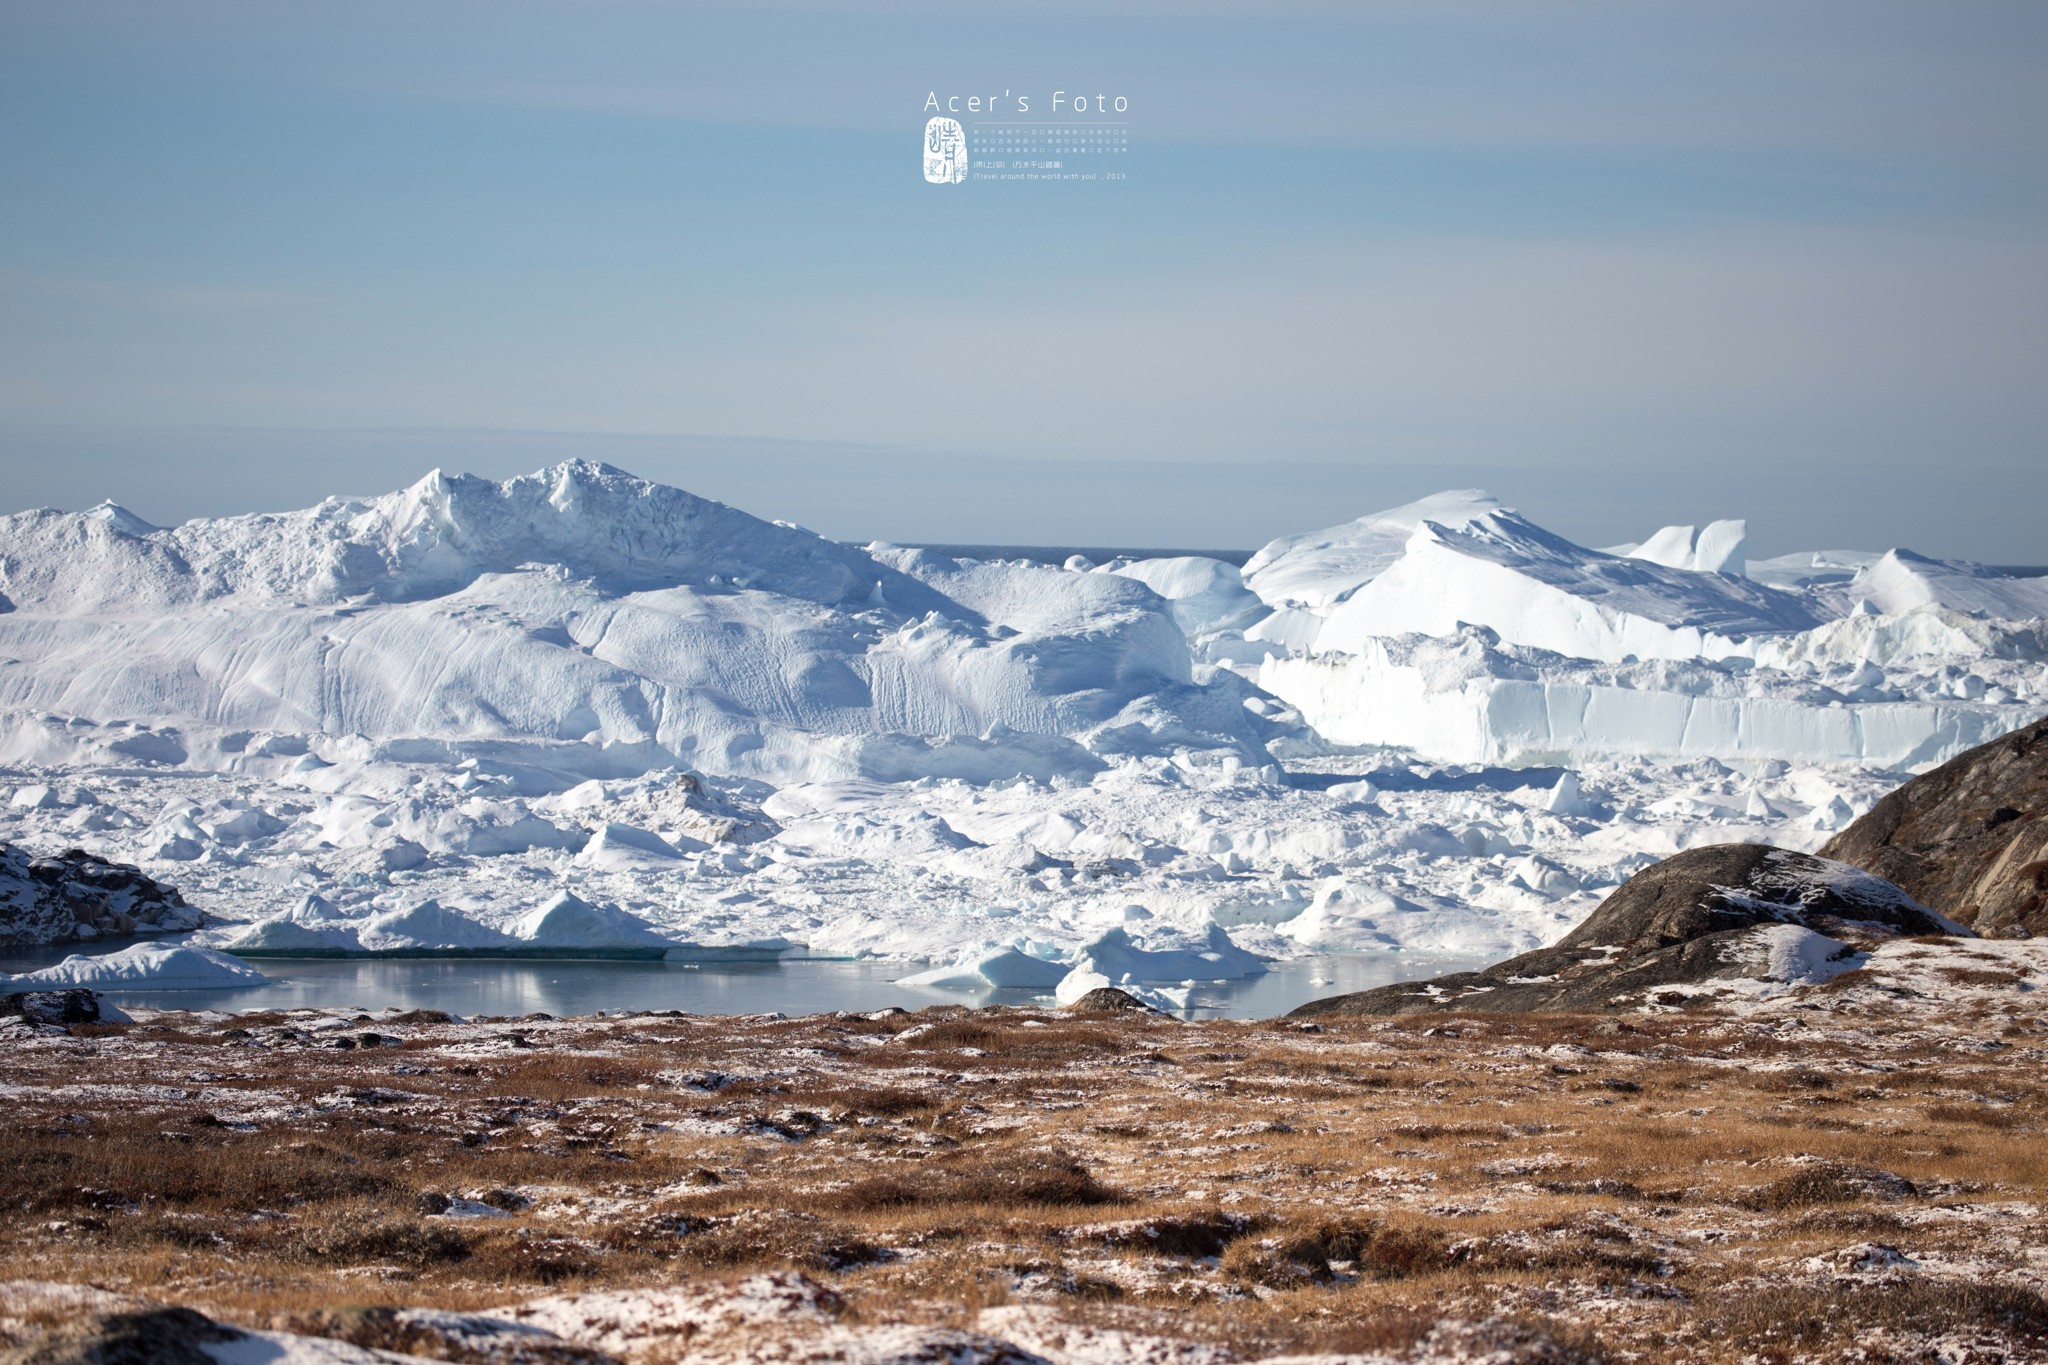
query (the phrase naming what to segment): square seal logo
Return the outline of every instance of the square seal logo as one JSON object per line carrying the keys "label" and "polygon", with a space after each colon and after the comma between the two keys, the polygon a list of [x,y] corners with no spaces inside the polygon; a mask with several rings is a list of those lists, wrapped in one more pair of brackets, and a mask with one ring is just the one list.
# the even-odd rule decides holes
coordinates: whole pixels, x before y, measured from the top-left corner
{"label": "square seal logo", "polygon": [[934,116],[926,125],[923,144],[923,170],[925,180],[935,184],[962,183],[966,177],[968,162],[966,140],[963,127],[956,119]]}

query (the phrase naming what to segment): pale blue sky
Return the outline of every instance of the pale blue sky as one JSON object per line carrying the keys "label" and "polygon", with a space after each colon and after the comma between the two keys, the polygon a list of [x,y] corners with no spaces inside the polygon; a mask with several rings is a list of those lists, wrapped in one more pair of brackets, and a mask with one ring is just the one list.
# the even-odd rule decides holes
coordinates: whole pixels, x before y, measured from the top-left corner
{"label": "pale blue sky", "polygon": [[[1594,541],[1634,538],[1662,521],[1749,514],[1763,549],[1895,543],[2004,562],[2048,559],[2048,7],[2019,3],[1565,3],[679,4],[533,0],[328,4],[4,2],[0,22],[0,503],[82,505],[113,495],[158,521],[383,489],[435,464],[499,474],[583,452],[846,537],[1244,545],[1402,500],[1420,485],[1483,482],[1558,529]],[[915,160],[925,95],[1001,90],[1124,94],[1133,147],[1123,185],[924,185]]]}

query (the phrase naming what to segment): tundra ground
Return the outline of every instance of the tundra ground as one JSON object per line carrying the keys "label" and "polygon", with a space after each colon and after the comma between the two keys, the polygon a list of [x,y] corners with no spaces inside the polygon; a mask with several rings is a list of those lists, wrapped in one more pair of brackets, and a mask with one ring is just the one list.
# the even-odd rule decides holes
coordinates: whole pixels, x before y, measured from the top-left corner
{"label": "tundra ground", "polygon": [[[479,1360],[419,1343],[362,1304],[475,1312],[560,1296],[729,1284],[761,1270],[792,1271],[835,1330],[905,1324],[982,1332],[1052,1360],[1249,1360],[1286,1354],[1654,1360],[2048,1360],[2048,1010],[2048,945],[1902,942],[1828,987],[1761,1004],[1628,1014],[1191,1024],[1153,1015],[961,1010],[783,1019],[668,1016],[446,1020],[430,1015],[149,1015],[133,1025],[0,1030],[0,1206],[9,1213],[0,1280],[43,1283],[0,1301],[0,1343],[25,1344],[62,1312],[50,1281],[197,1308],[219,1320]],[[688,1358],[710,1347],[654,1332],[590,1345],[632,1359]]]}

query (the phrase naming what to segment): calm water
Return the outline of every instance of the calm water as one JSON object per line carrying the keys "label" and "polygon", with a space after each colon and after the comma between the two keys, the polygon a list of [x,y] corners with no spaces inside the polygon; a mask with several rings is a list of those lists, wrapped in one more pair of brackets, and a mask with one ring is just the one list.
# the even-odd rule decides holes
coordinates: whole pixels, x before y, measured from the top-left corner
{"label": "calm water", "polygon": [[[107,990],[104,995],[118,1004],[239,1011],[303,1008],[346,1010],[435,1008],[461,1015],[588,1014],[603,1011],[673,1009],[706,1014],[809,1013],[876,1010],[893,1005],[914,1010],[932,1004],[1044,1003],[1047,998],[1017,991],[955,992],[899,986],[895,979],[919,970],[915,964],[836,961],[699,964],[621,961],[385,960],[264,960],[253,964],[273,979],[265,986],[227,991],[171,991]],[[1190,1000],[1189,1017],[1265,1018],[1279,1015],[1314,998],[1481,966],[1480,958],[1383,953],[1321,957],[1274,964],[1263,977],[1199,988]],[[44,952],[0,959],[0,971],[19,972],[50,964],[65,954]]]}

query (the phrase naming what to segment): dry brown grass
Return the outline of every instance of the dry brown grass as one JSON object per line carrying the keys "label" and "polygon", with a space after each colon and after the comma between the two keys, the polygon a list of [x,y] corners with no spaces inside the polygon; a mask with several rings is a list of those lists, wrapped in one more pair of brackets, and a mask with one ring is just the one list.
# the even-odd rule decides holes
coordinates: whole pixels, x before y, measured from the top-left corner
{"label": "dry brown grass", "polygon": [[[216,1024],[190,1018],[17,1045],[0,1055],[0,1081],[19,1087],[0,1114],[0,1205],[20,1231],[0,1252],[0,1277],[89,1281],[256,1322],[380,1301],[478,1309],[545,1292],[795,1267],[831,1282],[857,1320],[912,1313],[964,1323],[994,1303],[1047,1300],[1074,1318],[1210,1340],[1240,1350],[1407,1350],[1448,1326],[1553,1360],[1883,1358],[1938,1330],[1993,1342],[2014,1360],[2048,1354],[2038,1269],[2016,1249],[2048,1240],[2037,1202],[2048,1188],[2048,1080],[2021,1047],[1984,1051],[1978,1026],[1952,1031],[1828,1016],[1796,1030],[1707,1015],[1329,1022],[1321,1029],[949,1010],[886,1019],[514,1021],[459,1026],[430,1018],[362,1024],[393,1044],[331,1049],[283,1014]],[[1869,1283],[1807,1265],[1867,1240],[1901,1246],[1922,1268]],[[450,1199],[480,1200],[502,1217],[440,1217]],[[1943,1258],[1994,1269],[1940,1275]]]}

